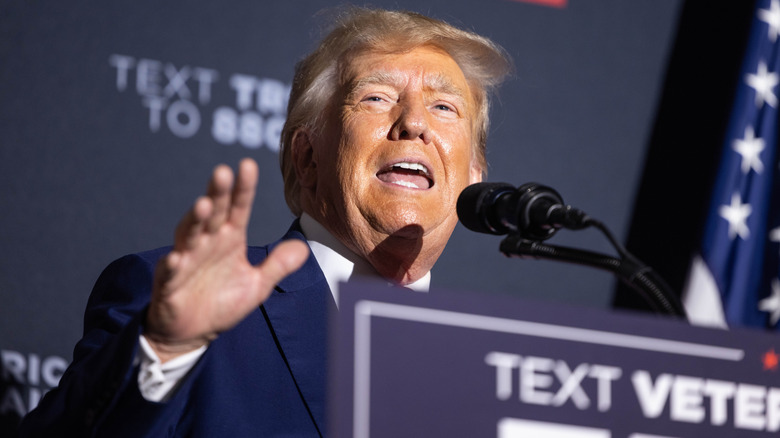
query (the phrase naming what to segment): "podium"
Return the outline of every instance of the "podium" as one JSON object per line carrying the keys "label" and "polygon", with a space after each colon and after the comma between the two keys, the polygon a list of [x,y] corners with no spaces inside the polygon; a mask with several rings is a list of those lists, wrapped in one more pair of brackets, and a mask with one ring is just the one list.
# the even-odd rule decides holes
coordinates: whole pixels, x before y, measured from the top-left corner
{"label": "podium", "polygon": [[561,438],[667,438],[775,436],[780,430],[780,336],[757,331],[708,329],[688,326],[685,322],[658,317],[531,302],[489,294],[471,295],[447,292],[419,293],[372,283],[348,284],[341,286],[338,314],[333,318],[330,367],[329,436],[360,438],[434,437]]}

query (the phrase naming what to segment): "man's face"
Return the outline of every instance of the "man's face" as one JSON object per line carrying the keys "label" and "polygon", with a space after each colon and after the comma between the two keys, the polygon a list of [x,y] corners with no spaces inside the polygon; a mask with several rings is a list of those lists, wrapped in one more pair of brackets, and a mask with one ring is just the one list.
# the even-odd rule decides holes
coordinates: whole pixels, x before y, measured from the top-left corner
{"label": "man's face", "polygon": [[456,201],[463,188],[481,179],[481,171],[473,158],[473,116],[476,109],[467,81],[455,61],[445,53],[432,47],[421,47],[408,52],[397,54],[364,53],[353,59],[346,70],[346,87],[336,94],[333,114],[327,123],[320,140],[313,140],[313,158],[316,165],[315,216],[343,242],[358,254],[365,255],[390,236],[408,239],[424,239],[424,245],[437,247],[440,254],[457,222]]}

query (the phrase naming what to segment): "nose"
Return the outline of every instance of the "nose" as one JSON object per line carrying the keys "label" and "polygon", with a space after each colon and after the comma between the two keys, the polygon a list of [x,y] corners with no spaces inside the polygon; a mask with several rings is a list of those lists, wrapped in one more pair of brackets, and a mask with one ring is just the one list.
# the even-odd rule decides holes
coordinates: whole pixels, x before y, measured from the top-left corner
{"label": "nose", "polygon": [[425,106],[421,99],[413,99],[402,106],[401,112],[392,129],[391,136],[391,140],[413,140],[417,138],[421,138],[424,144],[429,144],[432,138],[427,118],[428,114]]}

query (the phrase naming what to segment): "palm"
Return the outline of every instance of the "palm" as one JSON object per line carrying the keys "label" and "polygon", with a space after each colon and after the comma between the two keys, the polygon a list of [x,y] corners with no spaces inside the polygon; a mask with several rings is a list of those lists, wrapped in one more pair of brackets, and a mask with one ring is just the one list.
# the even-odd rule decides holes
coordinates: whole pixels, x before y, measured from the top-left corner
{"label": "palm", "polygon": [[246,232],[257,180],[257,167],[253,160],[243,160],[234,186],[232,173],[226,165],[217,167],[212,176],[206,196],[199,198],[189,213],[182,219],[177,228],[172,252],[158,264],[155,276],[145,335],[163,360],[205,345],[220,333],[233,327],[267,298],[276,283],[300,267],[308,254],[308,248],[300,241],[285,242],[277,247],[260,266],[251,266],[246,257]]}

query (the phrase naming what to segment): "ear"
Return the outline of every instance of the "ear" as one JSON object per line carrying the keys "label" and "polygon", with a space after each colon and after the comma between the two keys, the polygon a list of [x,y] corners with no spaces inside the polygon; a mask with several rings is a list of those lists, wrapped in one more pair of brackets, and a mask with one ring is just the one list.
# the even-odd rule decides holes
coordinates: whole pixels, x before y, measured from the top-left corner
{"label": "ear", "polygon": [[478,183],[482,181],[483,171],[482,173],[482,168],[474,162],[470,167],[470,173],[469,184],[473,184]]}
{"label": "ear", "polygon": [[296,174],[299,183],[302,187],[311,189],[316,185],[317,175],[317,167],[310,135],[307,130],[301,128],[294,133],[291,145],[291,155],[292,161]]}

